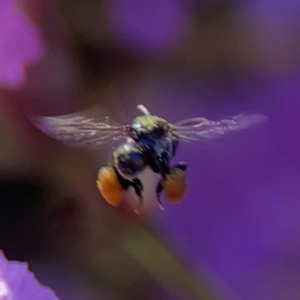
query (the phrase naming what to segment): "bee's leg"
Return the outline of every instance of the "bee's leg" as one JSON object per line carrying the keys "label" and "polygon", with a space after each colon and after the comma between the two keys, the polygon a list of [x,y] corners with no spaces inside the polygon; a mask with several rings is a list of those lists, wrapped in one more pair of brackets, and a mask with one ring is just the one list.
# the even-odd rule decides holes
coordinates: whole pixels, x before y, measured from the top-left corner
{"label": "bee's leg", "polygon": [[105,200],[105,201],[111,205],[116,207],[120,205],[122,201],[126,187],[122,186],[122,185],[119,179],[119,176],[112,166],[107,166],[106,167],[102,167],[99,171],[98,175],[97,186],[102,196]]}
{"label": "bee's leg", "polygon": [[172,146],[173,150],[172,156],[174,157],[176,154],[177,149],[179,145],[179,143],[178,139],[174,139],[172,142]]}
{"label": "bee's leg", "polygon": [[131,185],[132,185],[136,193],[140,200],[140,204],[143,204],[143,200],[142,195],[143,186],[140,180],[136,178],[137,179],[134,179]]}
{"label": "bee's leg", "polygon": [[179,162],[181,163],[177,163],[174,167],[178,168],[185,172],[187,169],[187,164],[184,162]]}
{"label": "bee's leg", "polygon": [[160,162],[156,155],[154,151],[148,148],[144,155],[146,164],[151,168],[154,173],[160,173]]}
{"label": "bee's leg", "polygon": [[159,184],[158,184],[156,192],[158,205],[161,210],[164,210],[164,207],[161,201],[160,196],[161,193],[163,189],[163,185],[160,181]]}
{"label": "bee's leg", "polygon": [[141,182],[138,178],[132,179],[134,180],[129,180],[125,178],[116,170],[116,173],[118,177],[120,183],[126,191],[131,185],[134,189],[136,194],[139,198],[139,206],[142,206],[143,204],[143,198],[142,196],[143,186]]}
{"label": "bee's leg", "polygon": [[166,175],[169,174],[170,170],[170,161],[168,157],[166,152],[162,153],[160,160],[161,160],[161,173],[163,177],[164,179]]}
{"label": "bee's leg", "polygon": [[168,201],[174,203],[179,203],[184,197],[187,191],[188,184],[187,183],[186,172],[187,165],[184,163],[180,163],[170,168],[170,172],[166,176],[166,178],[164,182],[164,189],[165,195]]}
{"label": "bee's leg", "polygon": [[131,185],[134,189],[136,193],[139,198],[139,202],[138,206],[135,210],[136,213],[139,213],[139,211],[143,204],[143,198],[142,196],[143,186],[140,180],[136,178],[137,179],[134,179],[131,183]]}

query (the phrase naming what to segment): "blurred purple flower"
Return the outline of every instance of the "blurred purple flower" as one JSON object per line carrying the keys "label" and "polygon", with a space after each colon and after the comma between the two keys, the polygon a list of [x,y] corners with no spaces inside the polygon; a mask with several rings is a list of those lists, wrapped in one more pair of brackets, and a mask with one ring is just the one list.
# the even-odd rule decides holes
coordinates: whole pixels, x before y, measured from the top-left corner
{"label": "blurred purple flower", "polygon": [[[214,88],[201,86],[201,92],[189,92],[178,87],[163,95],[159,108],[167,119],[179,120],[183,118],[200,115],[204,116],[221,112],[227,115],[228,107],[233,111],[261,111],[269,117],[269,121],[261,127],[249,130],[218,142],[198,148],[182,144],[174,162],[187,161],[188,167],[189,191],[185,200],[179,206],[169,205],[165,202],[166,209],[163,215],[159,215],[166,235],[184,252],[187,259],[201,275],[203,267],[240,299],[246,300],[250,299],[263,300],[275,299],[282,300],[300,300],[299,276],[300,272],[299,256],[300,246],[300,187],[299,183],[300,173],[300,121],[299,116],[300,72],[292,76],[266,79],[262,80],[255,79],[255,89],[252,82],[233,80],[225,87],[217,84]],[[215,99],[215,103],[202,101],[200,99]]]}
{"label": "blurred purple flower", "polygon": [[18,10],[13,0],[0,0],[0,67],[0,86],[11,87],[9,88],[16,87],[23,83],[25,78],[24,73],[24,66],[40,58],[44,51],[43,45],[40,39],[41,35],[40,31],[22,12]]}
{"label": "blurred purple flower", "polygon": [[116,40],[118,40],[126,46],[146,54],[158,54],[169,50],[174,44],[183,32],[187,19],[187,13],[189,13],[192,1],[154,0],[146,0],[142,1],[136,0],[114,0],[109,2],[110,8],[110,16],[112,28]]}
{"label": "blurred purple flower", "polygon": [[270,33],[273,32],[277,38],[279,33],[286,35],[290,33],[298,33],[299,27],[300,25],[298,16],[300,11],[300,4],[298,0],[288,0],[284,1],[276,0],[255,0],[249,1],[240,2],[240,5],[242,5],[243,9],[255,25],[259,25],[260,30],[266,30]]}
{"label": "blurred purple flower", "polygon": [[0,251],[0,299],[3,300],[13,299],[20,300],[58,300],[53,291],[50,289],[39,284],[38,282],[32,273],[28,271],[28,265],[25,263],[23,263],[12,261],[11,262],[7,261],[2,251]]}

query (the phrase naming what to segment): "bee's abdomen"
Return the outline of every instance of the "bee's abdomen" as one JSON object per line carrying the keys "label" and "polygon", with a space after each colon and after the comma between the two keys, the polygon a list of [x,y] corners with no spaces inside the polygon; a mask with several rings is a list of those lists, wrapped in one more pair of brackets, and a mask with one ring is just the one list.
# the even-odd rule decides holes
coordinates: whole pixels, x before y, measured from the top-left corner
{"label": "bee's abdomen", "polygon": [[124,177],[128,177],[132,178],[139,173],[145,168],[146,164],[145,149],[144,149],[138,145],[134,145],[130,147],[129,147],[125,145],[119,149],[118,149],[114,155],[114,165],[117,169]]}

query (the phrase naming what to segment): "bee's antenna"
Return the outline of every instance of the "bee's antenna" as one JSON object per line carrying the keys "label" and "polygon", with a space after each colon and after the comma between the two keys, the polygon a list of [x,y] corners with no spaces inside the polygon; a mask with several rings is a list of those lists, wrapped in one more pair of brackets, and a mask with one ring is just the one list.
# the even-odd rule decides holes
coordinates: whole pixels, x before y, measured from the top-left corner
{"label": "bee's antenna", "polygon": [[151,115],[147,108],[143,105],[138,105],[137,108],[138,109],[146,115]]}

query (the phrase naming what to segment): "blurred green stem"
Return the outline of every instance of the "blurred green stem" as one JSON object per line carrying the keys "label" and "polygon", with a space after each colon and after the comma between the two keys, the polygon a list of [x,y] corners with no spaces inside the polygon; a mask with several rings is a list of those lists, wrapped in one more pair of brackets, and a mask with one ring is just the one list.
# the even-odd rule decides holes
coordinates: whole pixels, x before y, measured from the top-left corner
{"label": "blurred green stem", "polygon": [[189,270],[162,244],[154,237],[143,228],[135,226],[136,227],[126,232],[126,233],[122,240],[122,245],[126,252],[135,260],[163,287],[177,298],[184,299],[219,300],[214,293]]}

